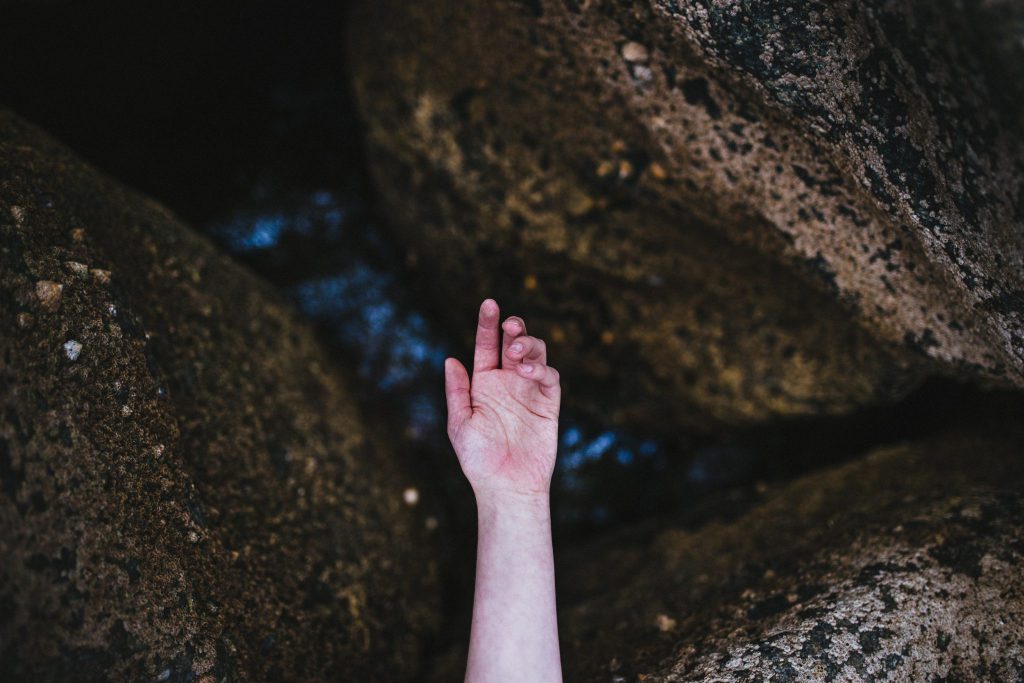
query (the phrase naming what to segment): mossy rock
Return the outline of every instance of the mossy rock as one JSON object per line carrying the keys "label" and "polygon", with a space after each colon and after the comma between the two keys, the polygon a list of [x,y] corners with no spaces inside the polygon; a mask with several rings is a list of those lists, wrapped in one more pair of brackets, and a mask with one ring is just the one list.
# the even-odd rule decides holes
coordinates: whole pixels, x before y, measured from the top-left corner
{"label": "mossy rock", "polygon": [[0,678],[7,680],[402,680],[415,674],[426,640],[438,625],[435,550],[423,533],[423,519],[402,503],[402,488],[410,483],[396,455],[374,441],[348,394],[345,382],[308,327],[278,294],[154,202],[103,176],[35,128],[7,112],[0,115],[0,563]]}

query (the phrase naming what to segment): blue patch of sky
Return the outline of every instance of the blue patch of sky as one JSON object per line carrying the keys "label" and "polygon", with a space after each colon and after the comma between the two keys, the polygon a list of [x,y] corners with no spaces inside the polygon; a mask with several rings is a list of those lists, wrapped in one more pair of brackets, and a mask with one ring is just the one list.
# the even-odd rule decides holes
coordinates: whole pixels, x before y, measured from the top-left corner
{"label": "blue patch of sky", "polygon": [[245,229],[232,231],[231,240],[231,249],[238,251],[246,251],[269,248],[275,246],[279,240],[282,232],[286,228],[287,220],[282,214],[260,216],[248,221]]}
{"label": "blue patch of sky", "polygon": [[418,313],[404,311],[391,300],[391,277],[358,263],[345,273],[302,283],[293,288],[294,296],[302,310],[311,317],[326,319],[339,341],[350,346],[359,345],[364,359],[360,369],[364,376],[376,373],[374,380],[382,391],[388,392],[414,381],[425,373],[439,374],[442,369],[447,350],[430,332],[423,318]]}
{"label": "blue patch of sky", "polygon": [[[334,193],[324,190],[318,190],[294,200],[294,204],[283,210],[264,210],[257,205],[268,200],[263,189],[255,188],[250,199],[257,208],[239,210],[227,221],[215,227],[214,232],[226,240],[231,251],[244,252],[274,248],[285,233],[308,235],[318,228],[327,237],[338,237],[348,215],[344,203]],[[280,206],[280,200],[274,204]]]}
{"label": "blue patch of sky", "polygon": [[[557,465],[562,475],[569,475],[577,472],[588,464],[608,458],[624,467],[632,466],[640,459],[649,459],[658,454],[659,448],[656,442],[648,439],[642,440],[618,430],[604,430],[586,437],[584,429],[576,424],[565,428],[562,434],[560,452],[558,458]],[[567,479],[568,484],[572,485],[572,479]]]}
{"label": "blue patch of sky", "polygon": [[[400,287],[391,273],[370,266],[360,254],[347,252],[338,271],[329,276],[303,281],[291,287],[288,293],[302,312],[325,325],[338,343],[353,350],[360,376],[370,380],[385,394],[402,393],[409,432],[420,435],[429,433],[431,423],[441,423],[443,396],[427,396],[417,385],[436,386],[435,378],[442,373],[446,350],[420,314],[401,306]],[[286,234],[311,235],[337,242],[346,226],[349,202],[329,190],[316,190],[296,198],[282,200],[258,185],[253,189],[249,208],[237,211],[231,218],[214,229],[232,251],[241,253],[275,248]],[[379,249],[385,247],[370,225],[360,224],[361,234]]]}

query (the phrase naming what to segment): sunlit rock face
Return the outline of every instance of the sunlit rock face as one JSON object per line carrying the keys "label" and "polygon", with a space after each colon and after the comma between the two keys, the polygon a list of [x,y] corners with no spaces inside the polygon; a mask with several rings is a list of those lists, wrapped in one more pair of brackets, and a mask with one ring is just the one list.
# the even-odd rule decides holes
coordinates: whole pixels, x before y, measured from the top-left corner
{"label": "sunlit rock face", "polygon": [[369,438],[344,383],[308,328],[275,291],[222,254],[159,206],[105,178],[28,124],[7,113],[0,115],[0,539],[0,677],[6,680],[388,680],[409,678],[419,665],[422,640],[436,627],[435,554],[416,512],[401,499],[409,483],[395,455]]}
{"label": "sunlit rock face", "polygon": [[436,276],[435,297],[464,309],[484,294],[507,293],[532,314],[568,375],[604,378],[618,418],[634,417],[628,405],[700,425],[839,412],[901,395],[924,374],[953,375],[1013,386],[1024,385],[1021,135],[1012,73],[1022,61],[996,51],[1020,46],[992,35],[981,9],[929,4],[674,2],[504,2],[477,4],[439,1],[428,3],[361,2],[350,27],[353,72],[383,208],[390,213],[419,266]]}

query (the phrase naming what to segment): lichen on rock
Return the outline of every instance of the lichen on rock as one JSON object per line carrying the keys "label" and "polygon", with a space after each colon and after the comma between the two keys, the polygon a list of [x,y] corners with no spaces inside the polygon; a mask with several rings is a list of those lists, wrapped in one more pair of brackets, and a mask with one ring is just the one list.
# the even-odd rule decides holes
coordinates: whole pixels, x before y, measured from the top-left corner
{"label": "lichen on rock", "polygon": [[438,626],[435,552],[422,534],[421,512],[402,504],[402,491],[410,482],[395,454],[370,437],[341,376],[313,335],[277,292],[215,249],[159,205],[112,182],[18,117],[5,112],[0,115],[0,563],[0,678],[7,680],[401,680],[418,670],[424,639]]}

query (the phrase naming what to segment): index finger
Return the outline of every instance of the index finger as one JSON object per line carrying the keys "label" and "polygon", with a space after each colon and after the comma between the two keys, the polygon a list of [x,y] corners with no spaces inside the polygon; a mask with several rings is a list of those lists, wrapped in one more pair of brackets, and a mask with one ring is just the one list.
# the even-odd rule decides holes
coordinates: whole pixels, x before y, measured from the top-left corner
{"label": "index finger", "polygon": [[492,370],[499,368],[500,352],[500,336],[498,323],[499,313],[499,307],[493,299],[486,299],[481,305],[479,312],[475,346],[473,372]]}

